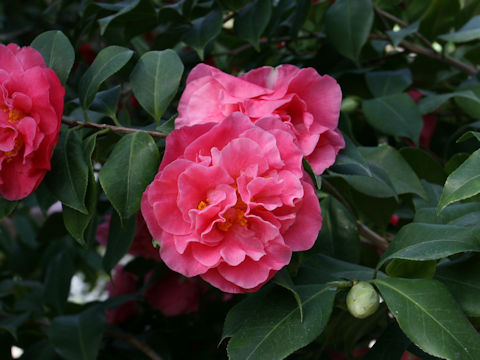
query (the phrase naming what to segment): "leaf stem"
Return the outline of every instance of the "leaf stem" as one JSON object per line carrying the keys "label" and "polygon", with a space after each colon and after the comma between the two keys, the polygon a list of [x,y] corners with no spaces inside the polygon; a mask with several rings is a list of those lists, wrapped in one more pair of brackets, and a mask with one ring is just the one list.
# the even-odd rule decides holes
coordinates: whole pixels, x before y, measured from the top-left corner
{"label": "leaf stem", "polygon": [[67,125],[70,127],[80,126],[87,127],[99,130],[107,129],[113,132],[129,134],[130,133],[144,132],[155,138],[166,138],[167,134],[162,132],[154,131],[148,131],[140,129],[130,128],[124,127],[105,124],[100,124],[82,121],[62,119],[62,123]]}

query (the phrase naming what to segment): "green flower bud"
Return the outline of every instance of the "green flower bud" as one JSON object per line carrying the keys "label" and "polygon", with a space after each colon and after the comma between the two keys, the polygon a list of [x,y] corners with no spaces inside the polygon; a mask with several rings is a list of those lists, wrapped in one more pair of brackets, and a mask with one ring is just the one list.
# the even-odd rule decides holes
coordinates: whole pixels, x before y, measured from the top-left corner
{"label": "green flower bud", "polygon": [[343,99],[343,100],[341,104],[341,112],[351,112],[357,109],[360,103],[360,99],[356,96],[350,96]]}
{"label": "green flower bud", "polygon": [[347,296],[346,303],[347,301],[347,307],[349,311],[354,317],[362,319],[367,317],[373,314],[377,309],[379,305],[379,297],[376,291],[372,285],[367,282],[359,282],[351,288]]}

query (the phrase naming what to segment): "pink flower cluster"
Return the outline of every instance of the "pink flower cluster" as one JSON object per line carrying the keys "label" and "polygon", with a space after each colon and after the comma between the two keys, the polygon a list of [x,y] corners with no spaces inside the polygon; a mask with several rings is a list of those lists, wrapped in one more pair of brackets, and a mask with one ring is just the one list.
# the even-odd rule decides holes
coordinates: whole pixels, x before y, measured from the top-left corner
{"label": "pink flower cluster", "polygon": [[231,76],[205,64],[200,64],[192,70],[187,80],[187,85],[179,104],[175,130],[167,137],[165,153],[157,175],[144,193],[142,200],[142,212],[150,232],[160,244],[160,256],[168,267],[188,277],[198,275],[223,291],[234,293],[255,291],[267,282],[279,270],[290,262],[292,252],[306,250],[313,246],[322,222],[319,203],[312,183],[302,166],[302,158],[306,157],[318,175],[334,163],[337,153],[345,144],[337,126],[342,92],[335,80],[328,76],[321,76],[312,68],[302,69],[289,65],[256,69],[238,78]]}
{"label": "pink flower cluster", "polygon": [[53,150],[58,140],[63,110],[63,103],[65,91],[55,73],[47,67],[41,54],[31,47],[20,47],[16,44],[0,45],[0,195],[9,200],[16,200],[24,198],[36,189],[50,168],[50,162]]}

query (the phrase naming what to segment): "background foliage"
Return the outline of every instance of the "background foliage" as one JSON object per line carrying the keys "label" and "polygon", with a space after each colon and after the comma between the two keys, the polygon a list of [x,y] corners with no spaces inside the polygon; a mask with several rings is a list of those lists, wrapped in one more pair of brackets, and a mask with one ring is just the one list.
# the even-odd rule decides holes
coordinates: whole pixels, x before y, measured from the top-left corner
{"label": "background foliage", "polygon": [[[400,359],[406,350],[421,359],[479,359],[480,273],[479,261],[480,241],[480,149],[480,85],[477,71],[480,60],[480,4],[479,0],[127,0],[122,1],[28,0],[0,3],[0,41],[32,46],[40,51],[66,88],[64,123],[52,160],[52,169],[36,192],[20,202],[0,201],[0,359],[10,359],[12,344],[24,350],[21,359],[226,359],[346,359]],[[325,222],[313,249],[295,255],[290,265],[260,291],[225,301],[220,292],[209,287],[196,314],[167,317],[151,308],[142,298],[143,286],[135,294],[110,298],[73,297],[70,290],[74,276],[86,282],[87,291],[104,285],[107,275],[126,253],[132,241],[141,195],[155,174],[164,149],[164,137],[173,127],[176,105],[190,68],[203,61],[235,76],[256,67],[289,63],[335,77],[342,87],[343,98],[340,127],[348,142],[335,163],[316,183]],[[345,297],[354,281],[370,281],[384,298],[378,310],[366,319],[355,319],[346,309]],[[120,325],[105,324],[105,311],[134,298],[142,309],[138,316]],[[111,213],[117,214],[109,229],[115,242],[104,250],[95,240],[96,227]],[[165,270],[162,264],[136,257],[125,266],[142,279],[153,267],[159,275]],[[47,211],[57,200],[62,202],[62,212]]]}

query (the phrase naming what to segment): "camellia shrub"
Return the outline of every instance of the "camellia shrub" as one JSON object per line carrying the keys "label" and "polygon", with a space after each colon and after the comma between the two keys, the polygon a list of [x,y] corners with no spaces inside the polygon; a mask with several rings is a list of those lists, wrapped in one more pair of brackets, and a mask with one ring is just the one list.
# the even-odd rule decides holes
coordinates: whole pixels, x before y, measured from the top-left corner
{"label": "camellia shrub", "polygon": [[0,349],[0,359],[45,360],[252,359],[480,360],[480,149],[480,1],[472,0],[109,0],[25,0],[0,3]]}

